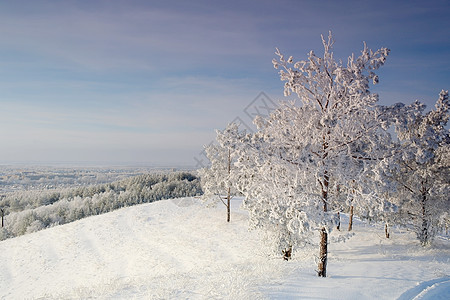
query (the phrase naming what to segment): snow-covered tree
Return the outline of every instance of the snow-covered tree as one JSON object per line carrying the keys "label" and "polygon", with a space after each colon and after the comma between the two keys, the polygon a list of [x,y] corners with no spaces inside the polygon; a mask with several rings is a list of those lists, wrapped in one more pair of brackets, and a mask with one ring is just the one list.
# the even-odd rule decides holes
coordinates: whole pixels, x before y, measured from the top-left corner
{"label": "snow-covered tree", "polygon": [[[218,141],[225,145],[232,145],[238,158],[236,164],[238,171],[233,174],[237,189],[245,196],[242,206],[250,212],[250,227],[264,229],[270,237],[276,254],[281,254],[285,260],[290,259],[294,247],[305,241],[305,237],[294,233],[296,228],[300,230],[300,225],[296,223],[291,214],[301,213],[302,209],[299,207],[293,208],[294,203],[289,203],[298,193],[298,186],[296,180],[292,176],[291,165],[286,165],[277,161],[277,156],[272,153],[273,145],[265,139],[264,134],[261,130],[253,134],[242,134],[234,130],[234,134],[218,135]],[[306,204],[303,210],[314,207]],[[303,235],[308,235],[308,230],[302,230]],[[309,224],[304,224],[306,229]]]}
{"label": "snow-covered tree", "polygon": [[349,182],[358,181],[379,151],[379,139],[371,137],[377,133],[379,128],[378,115],[379,111],[375,109],[378,96],[369,92],[369,82],[378,83],[378,77],[373,71],[383,65],[389,52],[385,47],[373,53],[365,44],[360,57],[350,56],[346,65],[334,59],[332,48],[334,42],[331,33],[326,41],[322,36],[324,51],[323,56],[318,56],[311,50],[306,60],[295,62],[292,56],[286,59],[277,48],[278,59],[273,61],[274,67],[280,70],[281,81],[285,81],[285,96],[295,93],[300,101],[300,105],[294,102],[285,102],[267,118],[257,117],[255,121],[259,131],[243,139],[237,164],[246,179],[241,182],[240,189],[245,196],[244,207],[250,211],[251,222],[256,226],[268,228],[278,232],[285,251],[300,245],[306,237],[314,232],[320,232],[320,252],[318,266],[318,276],[326,277],[328,236],[333,224],[336,213],[328,210],[335,199],[330,192],[338,186],[348,186]]}
{"label": "snow-covered tree", "polygon": [[[204,168],[199,171],[203,192],[202,199],[206,202],[212,204],[222,203],[226,206],[227,212],[227,222],[230,222],[231,214],[231,199],[238,193],[235,186],[235,174],[236,170],[234,163],[236,154],[230,145],[225,146],[220,144],[211,144],[205,148],[206,155],[211,162],[210,166]],[[233,123],[228,125],[224,131],[217,131],[217,135],[227,135],[234,131],[237,132],[238,128],[236,124]]]}
{"label": "snow-covered tree", "polygon": [[395,129],[398,136],[398,146],[401,151],[380,162],[377,169],[380,181],[389,189],[394,190],[392,197],[399,207],[399,215],[397,219],[401,224],[411,227],[415,231],[420,242],[424,245],[428,244],[438,230],[443,230],[446,225],[445,219],[450,210],[450,132],[445,127],[448,121],[450,105],[447,91],[441,91],[434,109],[424,114],[425,105],[417,101],[408,107],[397,103],[393,116]]}

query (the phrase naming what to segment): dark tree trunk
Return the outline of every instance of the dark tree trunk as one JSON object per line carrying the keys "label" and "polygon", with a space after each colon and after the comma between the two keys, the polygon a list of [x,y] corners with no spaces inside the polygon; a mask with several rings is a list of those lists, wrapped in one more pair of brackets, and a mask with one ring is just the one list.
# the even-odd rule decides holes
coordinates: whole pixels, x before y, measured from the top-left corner
{"label": "dark tree trunk", "polygon": [[283,257],[283,259],[287,261],[291,259],[292,253],[292,246],[289,246],[287,249],[282,251]]}
{"label": "dark tree trunk", "polygon": [[386,222],[385,227],[385,236],[386,238],[390,238],[390,234],[388,229],[388,225]]}
{"label": "dark tree trunk", "polygon": [[348,231],[352,231],[353,219],[353,204],[350,208],[349,223],[348,227]]}
{"label": "dark tree trunk", "polygon": [[329,183],[329,176],[327,171],[324,171],[324,176],[322,186],[322,191],[323,207],[323,211],[326,212],[327,212],[328,193]]}
{"label": "dark tree trunk", "polygon": [[340,224],[341,226],[340,218],[340,214],[338,211],[337,215],[338,219],[338,223],[336,229],[340,231]]}
{"label": "dark tree trunk", "polygon": [[4,210],[2,209],[0,209],[1,213],[1,226],[3,229],[4,225]]}
{"label": "dark tree trunk", "polygon": [[318,265],[318,276],[321,277],[326,277],[327,261],[327,233],[325,228],[324,226],[321,230],[320,252],[320,253]]}
{"label": "dark tree trunk", "polygon": [[[327,259],[328,234],[325,227],[321,228],[320,250],[318,266],[318,276],[321,277],[326,277]],[[322,190],[323,210],[325,212],[327,212],[328,191],[329,181],[329,176],[326,170],[324,173],[324,178],[322,186]]]}
{"label": "dark tree trunk", "polygon": [[422,224],[420,240],[422,244],[422,245],[426,245],[428,243],[429,239],[428,228],[428,224],[426,208],[426,203],[427,199],[426,196],[426,192],[423,188],[422,195],[422,202],[421,200],[422,208]]}
{"label": "dark tree trunk", "polygon": [[[320,244],[320,250],[318,266],[318,277],[326,277],[327,261],[327,257],[328,235],[325,227],[322,227],[320,235],[321,235]],[[329,172],[325,168],[323,175],[323,181],[321,182],[323,209],[324,212],[327,212],[328,200],[328,193],[330,178]],[[322,145],[324,153],[322,157],[322,160],[325,166],[325,161],[328,156],[328,143],[327,139],[328,135],[323,137],[323,143]]]}

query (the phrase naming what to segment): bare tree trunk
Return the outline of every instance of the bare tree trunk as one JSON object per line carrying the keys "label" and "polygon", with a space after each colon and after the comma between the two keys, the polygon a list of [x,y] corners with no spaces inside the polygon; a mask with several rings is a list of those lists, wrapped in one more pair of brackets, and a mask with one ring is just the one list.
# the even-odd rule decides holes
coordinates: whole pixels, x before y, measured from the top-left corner
{"label": "bare tree trunk", "polygon": [[327,212],[328,193],[329,183],[330,178],[329,177],[328,173],[325,169],[324,174],[324,176],[322,186],[322,191],[323,207],[323,211],[326,212]]}
{"label": "bare tree trunk", "polygon": [[421,203],[422,207],[422,224],[420,242],[421,240],[422,245],[426,245],[427,244],[429,239],[428,228],[428,224],[426,210],[426,200],[427,202],[426,196],[426,192],[424,188],[422,190],[422,199]]}
{"label": "bare tree trunk", "polygon": [[2,209],[0,209],[1,213],[1,226],[3,229],[4,225],[4,210]]}
{"label": "bare tree trunk", "polygon": [[338,211],[337,215],[338,219],[338,224],[336,228],[336,229],[340,231],[340,224],[341,226],[340,218],[340,214]]}
{"label": "bare tree trunk", "polygon": [[318,265],[318,276],[321,277],[326,277],[327,261],[327,234],[326,229],[324,226],[321,230],[320,252],[320,253]]}
{"label": "bare tree trunk", "polygon": [[[321,277],[326,277],[327,259],[328,234],[325,227],[322,227],[321,232],[320,246],[320,250],[318,266],[318,276]],[[329,176],[326,170],[324,173],[324,180],[322,186],[323,212],[327,212],[328,191],[329,181]]]}
{"label": "bare tree trunk", "polygon": [[353,204],[350,208],[349,223],[348,227],[348,231],[352,231],[353,219]]}
{"label": "bare tree trunk", "polygon": [[390,238],[390,234],[388,229],[388,225],[389,224],[385,223],[385,236],[386,238]]}
{"label": "bare tree trunk", "polygon": [[[321,235],[320,244],[320,250],[318,266],[318,277],[326,277],[327,261],[328,236],[326,228],[322,227],[320,235]],[[322,195],[323,207],[323,211],[327,213],[328,197],[328,192],[329,186],[330,176],[327,170],[325,168],[323,176],[323,182],[321,182]],[[322,161],[325,166],[325,161],[328,156],[328,142],[326,137],[324,134],[323,139],[323,143],[322,145],[324,153],[322,157]]]}

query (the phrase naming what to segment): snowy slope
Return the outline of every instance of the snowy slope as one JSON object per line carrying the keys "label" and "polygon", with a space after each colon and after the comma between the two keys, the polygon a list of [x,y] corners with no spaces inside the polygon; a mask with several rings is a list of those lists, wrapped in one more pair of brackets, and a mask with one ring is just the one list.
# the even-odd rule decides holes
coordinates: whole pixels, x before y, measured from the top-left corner
{"label": "snowy slope", "polygon": [[255,231],[248,232],[246,213],[238,210],[238,203],[233,203],[232,223],[226,224],[224,207],[206,208],[195,199],[185,198],[163,201],[126,208],[107,214],[88,218],[72,223],[0,242],[0,299],[71,299],[75,298],[128,299],[302,299],[450,299],[450,252],[448,239],[441,239],[434,248],[422,249],[409,233],[393,232],[393,239],[387,240],[382,237],[382,229],[357,223],[354,236],[344,243],[330,244],[328,279],[315,277],[314,262],[310,257],[311,250],[300,251],[293,261],[287,262],[267,256],[268,250],[262,244],[260,235]]}

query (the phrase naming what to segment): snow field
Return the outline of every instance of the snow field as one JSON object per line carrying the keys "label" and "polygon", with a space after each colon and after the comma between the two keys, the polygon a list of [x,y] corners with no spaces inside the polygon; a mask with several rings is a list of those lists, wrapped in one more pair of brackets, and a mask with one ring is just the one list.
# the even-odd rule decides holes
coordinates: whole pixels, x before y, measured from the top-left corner
{"label": "snow field", "polygon": [[[317,250],[313,247],[297,250],[294,260],[287,262],[268,256],[269,250],[261,241],[261,235],[256,231],[247,231],[247,214],[239,209],[239,201],[232,202],[231,224],[226,222],[225,207],[205,208],[198,199],[183,198],[150,203],[122,209],[103,215],[88,218],[64,225],[0,242],[0,299],[196,299],[399,299],[449,299],[450,245],[448,238],[440,238],[433,247],[423,248],[416,242],[413,234],[394,230],[390,240],[383,238],[383,226],[371,226],[355,221],[354,235],[343,243],[331,243],[329,248],[328,278],[318,278],[315,273],[315,262],[311,257]],[[338,238],[344,231],[331,233],[333,238]],[[346,221],[343,215],[343,228]]]}
{"label": "snow field", "polygon": [[212,298],[227,295],[240,298],[255,294],[253,288],[256,283],[264,282],[264,278],[282,271],[282,266],[277,261],[261,264],[260,244],[256,232],[247,232],[246,225],[246,214],[234,212],[232,224],[225,223],[224,210],[204,208],[196,199],[184,198],[131,207],[100,216],[87,218],[79,221],[6,241],[0,243],[0,268],[5,271],[0,274],[1,292],[1,298],[86,298],[93,297],[122,299],[131,297],[163,299],[174,298]]}

